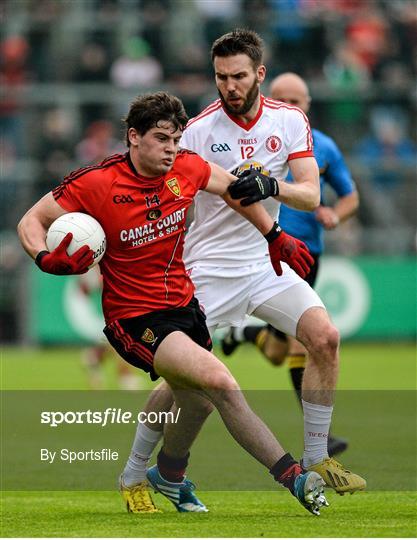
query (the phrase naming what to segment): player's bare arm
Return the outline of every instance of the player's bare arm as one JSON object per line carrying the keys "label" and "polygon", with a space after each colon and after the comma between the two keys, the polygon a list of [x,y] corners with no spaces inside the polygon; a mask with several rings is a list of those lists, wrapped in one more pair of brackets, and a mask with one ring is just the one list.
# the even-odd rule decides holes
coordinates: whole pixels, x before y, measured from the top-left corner
{"label": "player's bare arm", "polygon": [[286,204],[300,210],[308,211],[312,211],[316,209],[320,202],[320,194],[319,171],[317,163],[314,157],[304,157],[289,161],[289,167],[294,180],[293,184],[283,181],[279,181],[279,193],[277,199]]}
{"label": "player's bare arm", "polygon": [[68,233],[57,247],[53,251],[49,252],[46,245],[46,234],[49,227],[54,220],[67,212],[55,201],[51,192],[41,199],[30,209],[26,213],[18,224],[18,234],[23,247],[28,254],[32,257],[39,268],[44,272],[56,275],[81,274],[87,272],[89,267],[93,262],[93,252],[87,245],[83,246],[71,255],[66,252],[71,242],[72,238],[72,233]]}
{"label": "player's bare arm", "polygon": [[316,218],[327,230],[333,229],[353,215],[355,214],[359,206],[359,195],[357,191],[353,191],[353,192],[339,198],[334,207],[319,206],[315,212]]}
{"label": "player's bare arm", "polygon": [[291,160],[289,166],[294,179],[294,183],[289,183],[261,173],[252,171],[244,171],[237,180],[230,185],[229,192],[233,199],[240,199],[240,205],[246,207],[254,203],[269,197],[273,197],[289,206],[300,210],[309,211],[315,210],[319,204],[320,198],[319,170],[316,161],[313,157],[304,157]]}
{"label": "player's bare arm", "polygon": [[[286,234],[271,217],[263,206],[258,203],[251,204],[247,206],[242,206],[239,201],[232,198],[228,190],[229,186],[236,180],[236,177],[214,163],[209,162],[211,169],[211,176],[205,190],[215,194],[221,195],[227,204],[255,226],[264,236],[267,241],[272,265],[277,275],[282,275],[281,261],[286,261],[302,278],[306,275],[314,261],[309,253],[307,248],[304,243]],[[246,178],[256,177],[257,173],[255,170],[251,170]]]}
{"label": "player's bare arm", "polygon": [[242,207],[239,203],[239,201],[233,200],[228,191],[229,185],[236,180],[236,177],[218,165],[212,162],[209,162],[211,169],[211,176],[205,190],[211,193],[220,195],[230,207],[241,215],[251,223],[264,235],[268,233],[274,225],[274,221],[261,204],[254,204],[248,207]]}
{"label": "player's bare arm", "polygon": [[23,247],[30,256],[35,259],[38,253],[47,249],[45,241],[47,231],[52,222],[63,214],[67,213],[54,199],[50,191],[43,197],[31,208],[27,211],[20,221],[17,228],[19,237]]}

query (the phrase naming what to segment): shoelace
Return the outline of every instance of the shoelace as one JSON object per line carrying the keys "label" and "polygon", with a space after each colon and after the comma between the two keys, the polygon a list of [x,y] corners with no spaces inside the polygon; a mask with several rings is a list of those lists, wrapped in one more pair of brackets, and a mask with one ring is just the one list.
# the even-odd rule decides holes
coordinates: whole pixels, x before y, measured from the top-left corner
{"label": "shoelace", "polygon": [[351,472],[343,467],[344,466],[333,458],[329,458],[329,460],[328,461],[337,468],[340,469],[345,472],[351,474]]}
{"label": "shoelace", "polygon": [[143,485],[144,484],[140,484],[134,487],[131,491],[132,498],[134,509],[139,511],[144,509],[149,510],[157,510],[148,491]]}

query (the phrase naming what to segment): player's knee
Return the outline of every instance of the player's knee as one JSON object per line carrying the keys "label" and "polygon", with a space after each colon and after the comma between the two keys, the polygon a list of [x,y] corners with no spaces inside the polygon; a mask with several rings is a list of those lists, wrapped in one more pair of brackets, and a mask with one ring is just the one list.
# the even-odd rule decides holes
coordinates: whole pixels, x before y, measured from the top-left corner
{"label": "player's knee", "polygon": [[232,391],[239,390],[239,386],[234,378],[231,373],[225,370],[216,370],[209,374],[206,379],[204,386],[209,390],[213,391],[226,392]]}
{"label": "player's knee", "polygon": [[333,357],[336,355],[339,345],[340,340],[339,333],[336,327],[330,323],[329,323],[323,327],[319,333],[318,331],[314,341],[312,345],[314,352],[320,356],[327,357]]}

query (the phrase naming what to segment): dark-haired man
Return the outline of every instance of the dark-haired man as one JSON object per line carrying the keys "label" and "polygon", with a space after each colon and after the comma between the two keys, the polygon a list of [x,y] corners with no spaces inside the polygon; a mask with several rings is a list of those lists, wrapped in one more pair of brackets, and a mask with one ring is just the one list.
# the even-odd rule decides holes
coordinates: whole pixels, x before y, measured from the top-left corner
{"label": "dark-haired man", "polygon": [[[327,456],[327,443],[339,366],[339,333],[331,322],[322,302],[314,290],[286,264],[282,263],[282,275],[277,276],[273,270],[261,235],[220,199],[201,191],[195,199],[195,217],[185,241],[185,261],[196,288],[196,295],[205,312],[210,333],[220,326],[240,326],[246,315],[252,314],[289,335],[296,337],[306,347],[309,357],[303,379],[304,445],[303,463],[308,468],[318,470],[330,487],[341,493],[361,490],[366,487],[366,481]],[[222,36],[214,42],[211,52],[219,98],[189,122],[181,140],[181,145],[215,162],[240,177],[230,188],[231,196],[242,199],[241,208],[261,199],[270,216],[276,218],[281,202],[300,210],[313,211],[319,204],[319,172],[313,153],[311,129],[307,117],[299,108],[264,97],[260,92],[260,85],[265,80],[266,69],[263,63],[263,41],[254,31],[238,29]],[[145,478],[147,461],[158,440],[158,426],[140,425],[123,475],[133,486]],[[152,396],[152,409],[157,409],[169,400],[169,389],[161,385],[158,389],[159,399]],[[282,234],[278,224],[267,238],[279,239]],[[292,183],[284,182],[289,169],[294,179]],[[291,260],[291,247],[287,254]]]}
{"label": "dark-haired man", "polygon": [[[152,380],[163,376],[174,396],[174,410],[181,409],[177,423],[165,425],[163,447],[158,456],[158,466],[152,470],[152,479],[156,488],[169,496],[180,512],[207,510],[193,493],[194,487],[185,477],[189,449],[207,415],[216,407],[230,433],[247,452],[269,469],[274,478],[288,489],[309,512],[319,514],[320,507],[327,504],[323,491],[324,482],[318,473],[305,471],[280,445],[268,428],[251,410],[231,373],[211,352],[211,339],[190,278],[185,269],[182,257],[186,214],[197,192],[202,189],[229,199],[227,188],[236,177],[192,152],[178,148],[187,117],[180,99],[163,92],[137,98],[132,104],[126,119],[128,153],[109,157],[100,164],[73,172],[61,184],[32,207],[19,222],[18,231],[23,246],[42,271],[54,274],[83,273],[92,261],[92,252],[85,246],[70,257],[65,251],[72,237],[70,232],[53,252],[46,251],[45,238],[49,225],[62,214],[76,211],[88,213],[102,224],[107,240],[107,251],[100,264],[103,277],[103,310],[106,322],[105,333],[110,343],[125,360],[149,373]],[[265,234],[272,229],[273,221],[260,204],[240,210]],[[148,492],[136,486],[142,497],[127,500],[130,511],[135,511],[135,503],[149,512],[157,511]],[[134,201],[129,207],[117,204],[116,196]]]}
{"label": "dark-haired man", "polygon": [[[281,205],[279,220],[284,230],[303,241],[308,247],[314,258],[314,263],[305,279],[313,288],[316,281],[320,257],[324,248],[323,231],[334,229],[354,214],[359,206],[359,197],[353,180],[341,153],[333,139],[316,129],[312,129],[315,158],[319,166],[320,176],[321,198],[320,206],[313,212],[303,212],[295,210],[286,205]],[[239,344],[246,341],[254,343],[272,364],[278,366],[282,364],[287,356],[292,383],[301,404],[302,379],[307,360],[305,347],[294,338],[268,325],[256,325],[252,322],[238,329],[231,328],[222,340],[222,348],[225,355],[232,354]],[[307,115],[310,109],[311,99],[307,83],[297,74],[288,72],[278,76],[270,83],[270,95],[275,100],[299,107]],[[328,456],[333,456],[345,451],[348,445],[347,440],[328,435]],[[324,186],[329,186],[338,197],[334,206],[326,205],[324,201]],[[290,174],[286,181],[293,181]]]}

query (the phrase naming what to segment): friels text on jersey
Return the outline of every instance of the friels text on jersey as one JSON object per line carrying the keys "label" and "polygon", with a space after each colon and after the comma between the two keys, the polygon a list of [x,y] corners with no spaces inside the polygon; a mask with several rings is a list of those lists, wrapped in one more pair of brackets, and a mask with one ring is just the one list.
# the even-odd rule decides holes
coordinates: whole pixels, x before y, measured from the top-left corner
{"label": "friels text on jersey", "polygon": [[137,247],[152,242],[159,238],[162,238],[176,232],[185,223],[186,209],[185,207],[155,221],[138,226],[121,230],[120,235],[120,239],[122,243],[129,243],[131,247]]}
{"label": "friels text on jersey", "polygon": [[213,143],[210,148],[213,153],[231,151],[231,150],[230,146],[226,143]]}
{"label": "friels text on jersey", "polygon": [[241,145],[250,145],[257,144],[257,140],[256,138],[252,138],[246,139],[239,138],[238,140],[238,144]]}
{"label": "friels text on jersey", "polygon": [[130,194],[126,195],[119,195],[117,194],[113,196],[113,202],[116,204],[122,204],[129,203],[133,203],[134,201],[133,197]]}

